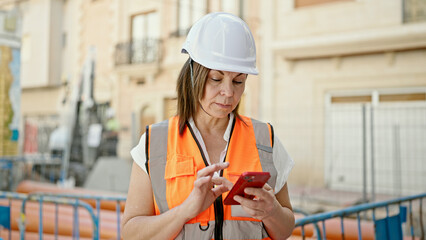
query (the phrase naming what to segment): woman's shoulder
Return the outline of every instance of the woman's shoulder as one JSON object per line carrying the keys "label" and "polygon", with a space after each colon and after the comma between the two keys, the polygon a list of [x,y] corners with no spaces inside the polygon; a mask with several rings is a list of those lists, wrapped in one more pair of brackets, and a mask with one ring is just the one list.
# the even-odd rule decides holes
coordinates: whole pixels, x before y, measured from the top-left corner
{"label": "woman's shoulder", "polygon": [[239,121],[243,122],[247,124],[253,125],[260,124],[266,124],[270,125],[272,124],[259,120],[258,120],[254,118],[242,115],[240,115],[237,117],[237,121]]}
{"label": "woman's shoulder", "polygon": [[147,127],[150,126],[148,127],[153,127],[166,126],[170,123],[179,122],[179,116],[175,115],[177,116],[173,116],[168,119],[166,119],[162,121],[150,124],[151,125],[147,125]]}

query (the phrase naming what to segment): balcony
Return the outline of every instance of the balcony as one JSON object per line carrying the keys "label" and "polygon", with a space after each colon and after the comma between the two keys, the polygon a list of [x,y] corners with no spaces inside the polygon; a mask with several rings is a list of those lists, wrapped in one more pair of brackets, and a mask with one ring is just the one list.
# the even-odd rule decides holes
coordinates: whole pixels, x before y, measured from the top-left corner
{"label": "balcony", "polygon": [[120,43],[116,45],[115,54],[115,66],[126,65],[141,64],[154,63],[160,59],[161,52],[160,48],[161,44],[161,40],[157,39],[151,39],[148,38],[144,39],[138,39],[128,42]]}
{"label": "balcony", "polygon": [[426,0],[403,0],[403,22],[405,23],[418,22],[422,22],[426,21]]}

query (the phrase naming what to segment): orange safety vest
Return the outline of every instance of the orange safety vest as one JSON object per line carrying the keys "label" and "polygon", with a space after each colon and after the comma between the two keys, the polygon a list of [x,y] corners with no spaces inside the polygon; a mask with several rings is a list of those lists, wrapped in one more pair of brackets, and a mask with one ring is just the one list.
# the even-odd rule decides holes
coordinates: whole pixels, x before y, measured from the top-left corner
{"label": "orange safety vest", "polygon": [[[168,120],[147,127],[146,136],[146,163],[154,194],[155,214],[158,215],[181,204],[191,193],[198,171],[202,169],[208,165],[203,152],[188,122],[183,134],[179,134],[179,117],[173,117]],[[229,167],[220,173],[234,184],[243,171],[259,171],[270,172],[271,176],[268,183],[274,190],[277,174],[272,158],[273,132],[272,126],[247,117],[241,116],[234,119],[225,160],[230,163]],[[231,213],[231,206],[222,204],[222,199],[229,193],[224,193],[223,196],[218,197],[210,207],[186,223],[176,239],[270,239],[260,220],[248,217],[233,217]]]}

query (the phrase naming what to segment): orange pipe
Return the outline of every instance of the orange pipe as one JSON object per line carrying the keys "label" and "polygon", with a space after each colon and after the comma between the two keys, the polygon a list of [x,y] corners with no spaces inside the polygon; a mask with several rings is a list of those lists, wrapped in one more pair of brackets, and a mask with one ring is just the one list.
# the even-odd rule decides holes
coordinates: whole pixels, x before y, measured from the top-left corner
{"label": "orange pipe", "polygon": [[286,240],[317,240],[317,238],[306,237],[306,234],[304,239],[302,236],[300,236],[296,235],[292,235]]}
{"label": "orange pipe", "polygon": [[[325,221],[326,227],[326,235],[327,239],[334,239],[338,240],[342,239],[341,228],[341,222],[340,218],[334,218]],[[345,218],[343,222],[344,226],[345,238],[347,240],[355,240],[359,239],[358,236],[358,223],[356,219],[351,219]],[[375,236],[374,229],[374,222],[361,221],[361,232],[363,240],[374,240]],[[311,238],[314,234],[315,229],[313,224],[309,224],[304,226],[305,237],[306,236]],[[294,229],[292,234],[301,236],[301,226]],[[322,223],[319,221],[318,225],[320,229],[322,235]]]}
{"label": "orange pipe", "polygon": [[[99,213],[102,221],[117,222],[117,215],[116,211],[104,210],[101,209]],[[65,215],[63,214],[73,216],[74,212],[74,207],[69,205],[58,204],[58,214]],[[56,207],[54,203],[43,202],[43,212],[48,212],[55,213]],[[29,201],[26,204],[26,210],[30,209],[35,211],[39,209],[39,202]],[[22,202],[21,200],[12,200],[11,205],[21,208]],[[86,215],[90,217],[87,210],[83,207],[79,207],[79,212]],[[9,203],[8,200],[0,199],[0,206],[8,206]],[[96,209],[93,209],[95,215],[97,214]],[[123,214],[124,213],[120,213],[120,220]]]}
{"label": "orange pipe", "polygon": [[[17,187],[16,192],[28,194],[28,193],[41,192],[53,193],[62,194],[77,194],[82,195],[105,196],[124,196],[123,194],[113,193],[115,192],[100,191],[90,190],[82,188],[78,188],[78,187],[70,189],[58,187],[57,185],[48,183],[43,183],[27,180],[23,180]],[[116,211],[117,201],[110,201],[102,200],[100,206],[101,209],[112,210]],[[88,199],[80,199],[89,204],[94,208],[96,208],[96,201]],[[124,201],[120,201],[120,209],[122,212],[124,211],[125,203]]]}
{"label": "orange pipe", "polygon": [[[101,218],[100,223],[100,229],[99,233],[101,238],[116,238],[117,232],[117,217],[115,212],[106,210],[102,210],[100,213]],[[58,234],[71,236],[72,234],[74,219],[73,207],[71,206],[58,205]],[[26,231],[31,232],[39,232],[39,202],[27,202],[25,211],[26,227]],[[55,205],[52,203],[43,203],[43,233],[54,234],[55,230]],[[79,233],[81,237],[91,237],[93,232],[93,224],[90,216],[86,209],[79,207],[78,211],[79,221]],[[21,205],[21,200],[12,200],[11,207],[11,228],[14,230],[19,230],[18,225],[18,220],[20,219]],[[0,205],[8,205],[8,200],[0,200]]]}
{"label": "orange pipe", "polygon": [[[39,235],[38,233],[30,232],[26,232],[25,235],[25,239],[28,240],[39,240]],[[0,238],[7,240],[9,239],[9,230],[5,229],[4,229],[0,231]],[[20,232],[18,231],[12,230],[11,233],[11,239],[14,240],[20,240]],[[43,234],[43,240],[55,240],[55,238],[54,234]],[[72,240],[72,236],[66,236],[58,235],[58,239],[65,240]],[[84,238],[80,237],[81,240],[91,240],[91,238]]]}

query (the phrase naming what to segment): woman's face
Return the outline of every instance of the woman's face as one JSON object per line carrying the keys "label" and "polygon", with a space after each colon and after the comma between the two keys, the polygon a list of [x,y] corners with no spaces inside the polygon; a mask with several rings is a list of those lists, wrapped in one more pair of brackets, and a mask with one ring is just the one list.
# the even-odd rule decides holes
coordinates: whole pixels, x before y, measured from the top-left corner
{"label": "woman's face", "polygon": [[222,118],[226,117],[235,109],[239,102],[244,91],[247,74],[224,71],[214,70],[210,70],[208,74],[207,79],[205,84],[203,96],[200,102],[201,106],[210,116],[218,118]]}

